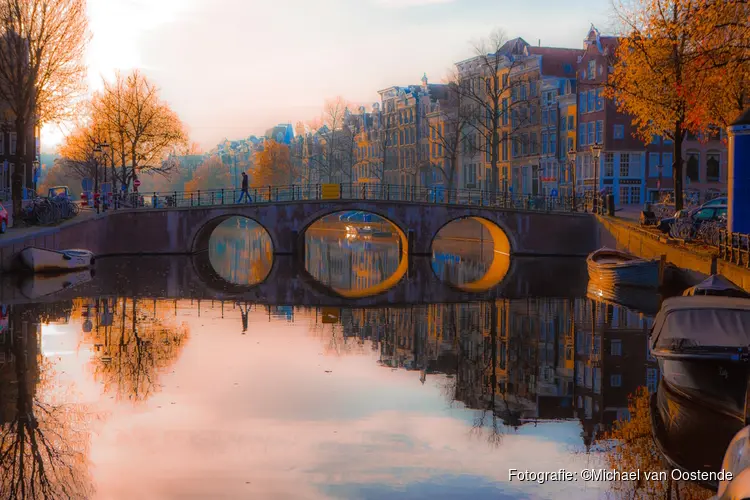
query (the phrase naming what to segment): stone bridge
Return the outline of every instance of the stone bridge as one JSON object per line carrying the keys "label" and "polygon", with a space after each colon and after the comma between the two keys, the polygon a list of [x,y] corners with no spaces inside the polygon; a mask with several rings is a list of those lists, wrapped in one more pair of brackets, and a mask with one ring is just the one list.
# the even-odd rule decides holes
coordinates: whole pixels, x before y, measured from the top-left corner
{"label": "stone bridge", "polygon": [[330,201],[305,200],[301,201],[217,206],[145,209],[110,212],[107,216],[97,219],[97,237],[90,248],[99,255],[166,254],[184,254],[207,250],[211,232],[223,221],[234,216],[246,217],[255,221],[267,230],[272,241],[275,254],[303,254],[305,230],[324,216],[343,211],[365,211],[385,218],[396,226],[410,255],[430,255],[433,240],[441,228],[457,219],[474,218],[483,224],[494,237],[496,249],[501,253],[532,256],[585,256],[598,247],[598,232],[595,218],[590,214],[495,208],[469,205],[450,205],[393,201],[337,200]]}
{"label": "stone bridge", "polygon": [[[50,302],[81,297],[125,296],[151,298],[243,301],[260,304],[324,307],[371,307],[402,306],[435,303],[456,303],[507,298],[584,296],[586,292],[587,274],[584,260],[574,258],[538,258],[520,257],[512,258],[508,272],[500,284],[485,291],[466,292],[441,281],[432,270],[430,257],[413,257],[408,260],[408,273],[389,289],[376,295],[363,297],[345,297],[317,281],[307,272],[295,256],[276,256],[270,273],[262,283],[252,286],[240,286],[229,283],[214,272],[206,252],[189,256],[150,256],[103,258],[97,261],[94,274],[91,279],[76,286],[64,289],[62,280],[59,292],[42,297],[28,297],[31,280],[41,279],[31,276],[3,275],[4,282],[0,288],[0,303],[6,304],[36,302]],[[38,289],[54,290],[54,283],[49,282]]]}

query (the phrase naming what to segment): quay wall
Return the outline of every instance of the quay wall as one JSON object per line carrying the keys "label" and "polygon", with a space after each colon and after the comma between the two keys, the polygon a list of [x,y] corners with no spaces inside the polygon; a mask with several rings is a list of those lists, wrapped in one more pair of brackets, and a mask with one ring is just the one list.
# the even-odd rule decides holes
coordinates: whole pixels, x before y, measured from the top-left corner
{"label": "quay wall", "polygon": [[665,255],[667,261],[681,269],[687,282],[695,284],[711,274],[720,274],[744,289],[750,291],[750,270],[720,259],[715,254],[698,252],[680,245],[665,237],[659,237],[624,220],[610,217],[598,216],[600,238],[605,246],[613,247],[630,252],[640,257],[658,259],[661,255]]}

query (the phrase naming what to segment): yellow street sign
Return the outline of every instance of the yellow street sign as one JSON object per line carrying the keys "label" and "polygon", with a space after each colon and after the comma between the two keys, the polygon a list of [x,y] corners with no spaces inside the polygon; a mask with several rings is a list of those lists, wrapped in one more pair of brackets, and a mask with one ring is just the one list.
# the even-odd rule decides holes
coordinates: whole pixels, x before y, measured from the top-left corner
{"label": "yellow street sign", "polygon": [[321,191],[322,199],[340,199],[340,184],[322,184]]}

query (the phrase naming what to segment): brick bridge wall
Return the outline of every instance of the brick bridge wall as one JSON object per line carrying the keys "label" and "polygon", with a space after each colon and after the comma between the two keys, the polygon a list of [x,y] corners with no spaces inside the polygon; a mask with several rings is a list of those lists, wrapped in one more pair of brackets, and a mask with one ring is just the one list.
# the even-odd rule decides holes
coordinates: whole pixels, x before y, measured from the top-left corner
{"label": "brick bridge wall", "polygon": [[207,249],[211,233],[218,224],[232,216],[249,217],[268,229],[276,254],[301,254],[305,229],[325,215],[347,210],[367,211],[386,218],[407,234],[411,231],[409,252],[413,255],[426,255],[431,253],[432,241],[440,229],[453,220],[468,217],[484,218],[498,225],[508,237],[512,254],[545,256],[584,256],[599,247],[599,237],[595,218],[588,214],[571,214],[488,209],[479,207],[468,207],[377,201],[365,202],[329,202],[311,201],[303,202],[240,206],[163,209],[159,210],[119,211],[91,221],[86,230],[71,231],[68,237],[60,236],[60,240],[72,247],[86,247],[100,255],[145,254],[181,254]]}

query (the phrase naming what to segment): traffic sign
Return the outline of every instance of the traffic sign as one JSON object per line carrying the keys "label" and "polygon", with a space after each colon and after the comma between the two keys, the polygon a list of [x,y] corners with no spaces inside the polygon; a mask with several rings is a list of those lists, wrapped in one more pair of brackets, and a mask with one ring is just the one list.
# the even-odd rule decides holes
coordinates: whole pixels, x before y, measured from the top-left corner
{"label": "traffic sign", "polygon": [[82,190],[85,191],[92,191],[94,186],[94,180],[91,178],[86,178],[82,179]]}
{"label": "traffic sign", "polygon": [[141,185],[141,181],[139,179],[135,179],[133,182],[134,187],[139,187]]}
{"label": "traffic sign", "polygon": [[558,192],[557,189],[552,189],[550,193],[551,198],[552,197],[556,197],[558,196]]}

